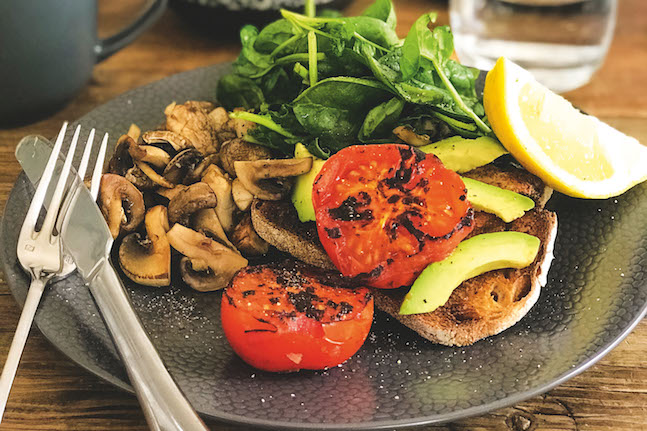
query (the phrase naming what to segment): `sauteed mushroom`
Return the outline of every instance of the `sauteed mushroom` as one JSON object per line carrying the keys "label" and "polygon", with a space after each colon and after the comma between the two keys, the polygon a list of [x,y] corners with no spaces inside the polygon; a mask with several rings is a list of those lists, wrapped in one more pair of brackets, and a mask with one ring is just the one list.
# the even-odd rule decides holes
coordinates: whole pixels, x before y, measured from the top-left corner
{"label": "sauteed mushroom", "polygon": [[245,212],[250,208],[253,201],[254,197],[242,184],[238,178],[235,178],[232,183],[232,196],[235,203],[239,210]]}
{"label": "sauteed mushroom", "polygon": [[247,255],[262,255],[268,252],[269,248],[269,244],[260,237],[256,232],[253,227],[250,214],[247,212],[240,222],[236,226],[233,233],[232,240],[236,247],[243,253]]}
{"label": "sauteed mushroom", "polygon": [[394,129],[393,132],[397,137],[409,145],[416,147],[424,146],[430,143],[431,139],[429,135],[422,135],[416,134],[411,126],[407,125],[402,125],[404,126],[399,126]]}
{"label": "sauteed mushroom", "polygon": [[126,171],[125,178],[139,189],[143,191],[149,190],[153,189],[157,187],[156,183],[151,180],[139,167],[134,166]]}
{"label": "sauteed mushroom", "polygon": [[202,153],[192,148],[188,148],[178,153],[166,166],[163,173],[164,178],[170,182],[176,184],[182,183],[187,184],[191,183],[190,178],[193,178],[193,172],[203,159]]}
{"label": "sauteed mushroom", "polygon": [[291,159],[255,160],[257,161],[236,161],[234,164],[237,176],[244,187],[252,193],[255,197],[265,200],[279,200],[288,193],[292,184],[286,180],[286,177],[297,176],[309,172],[312,167],[313,160],[310,156],[306,158]]}
{"label": "sauteed mushroom", "polygon": [[224,288],[229,282],[237,271],[247,265],[248,261],[239,254],[199,233],[176,223],[167,234],[169,242],[177,251],[186,256],[181,265],[182,278],[194,288],[203,291],[210,291]]}
{"label": "sauteed mushroom", "polygon": [[170,200],[168,208],[168,217],[171,225],[178,223],[188,225],[190,215],[201,209],[208,208],[213,208],[217,205],[217,200],[216,196],[212,190],[207,184],[199,182],[194,184],[179,192]]}
{"label": "sauteed mushroom", "polygon": [[158,147],[150,145],[130,145],[128,150],[131,157],[134,160],[148,163],[157,168],[164,168],[171,160],[171,159],[168,153],[162,149]]}
{"label": "sauteed mushroom", "polygon": [[247,142],[241,139],[234,139],[223,143],[219,153],[221,165],[226,172],[232,176],[236,176],[234,165],[234,162],[239,161],[251,161],[268,159],[272,159],[272,153],[269,148]]}
{"label": "sauteed mushroom", "polygon": [[172,103],[165,108],[166,120],[166,126],[168,130],[179,134],[186,138],[197,150],[204,154],[217,152],[220,146],[212,120],[207,113],[213,109],[213,105],[205,102],[187,102],[183,104]]}
{"label": "sauteed mushroom", "polygon": [[214,240],[230,248],[235,251],[238,251],[232,242],[228,239],[214,208],[207,208],[195,212],[191,217],[190,225],[197,231]]}
{"label": "sauteed mushroom", "polygon": [[142,238],[139,233],[133,233],[125,237],[119,249],[119,263],[126,276],[137,283],[149,286],[166,286],[170,284],[171,256],[169,243],[166,237],[166,232],[169,228],[166,207],[160,205],[152,208],[146,213],[145,220],[146,238]]}
{"label": "sauteed mushroom", "polygon": [[99,201],[101,210],[106,220],[113,238],[117,238],[121,231],[133,231],[143,221],[145,213],[145,207],[142,193],[131,183],[123,177],[113,174],[104,174],[101,179]]}
{"label": "sauteed mushroom", "polygon": [[216,213],[225,232],[231,232],[234,226],[233,216],[236,210],[236,206],[233,202],[231,181],[227,175],[219,168],[215,165],[211,165],[206,170],[201,180],[210,186],[217,198],[217,204],[215,208]]}
{"label": "sauteed mushroom", "polygon": [[151,131],[145,132],[142,136],[142,140],[148,144],[156,144],[161,145],[168,144],[177,152],[189,147],[190,145],[186,138],[176,133],[170,131],[164,130],[160,130],[156,131]]}
{"label": "sauteed mushroom", "polygon": [[133,167],[134,163],[129,151],[130,146],[136,146],[136,142],[128,135],[122,135],[117,142],[114,152],[108,164],[108,172],[116,175],[125,176],[129,169]]}

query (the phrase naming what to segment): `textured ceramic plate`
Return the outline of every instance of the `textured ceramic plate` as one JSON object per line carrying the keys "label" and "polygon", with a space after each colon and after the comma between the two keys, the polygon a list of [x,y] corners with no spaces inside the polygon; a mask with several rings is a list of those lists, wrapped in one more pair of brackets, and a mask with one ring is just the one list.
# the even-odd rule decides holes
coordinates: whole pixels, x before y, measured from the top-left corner
{"label": "textured ceramic plate", "polygon": [[[222,333],[219,316],[220,293],[201,294],[177,285],[167,288],[128,287],[132,301],[170,371],[197,410],[206,415],[235,423],[290,428],[377,429],[448,421],[510,405],[547,390],[586,369],[618,343],[645,314],[647,299],[647,188],[644,184],[615,199],[600,201],[582,201],[555,195],[548,206],[559,215],[559,230],[548,284],[534,308],[520,323],[501,334],[461,349],[432,345],[378,311],[370,337],[357,355],[341,366],[324,372],[304,372],[286,375],[259,373],[234,356]],[[127,377],[97,309],[81,280],[74,276],[51,286],[46,292],[35,321],[44,335],[59,349],[83,367],[122,388],[129,389]],[[78,120],[86,132],[97,126],[99,135],[110,131],[113,144],[133,121],[146,130],[163,122],[163,108],[170,102],[191,99],[213,99],[215,83],[228,66],[215,66],[180,74],[124,94]],[[1,256],[7,281],[19,303],[23,304],[29,280],[17,265],[15,252],[19,226],[27,209],[33,188],[22,174],[18,179],[8,201],[0,232]]]}

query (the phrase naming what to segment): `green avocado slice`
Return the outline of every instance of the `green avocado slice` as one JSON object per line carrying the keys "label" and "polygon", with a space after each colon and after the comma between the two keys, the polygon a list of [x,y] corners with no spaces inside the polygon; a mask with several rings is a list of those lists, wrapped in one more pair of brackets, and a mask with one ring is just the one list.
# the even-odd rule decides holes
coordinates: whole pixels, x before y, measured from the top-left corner
{"label": "green avocado slice", "polygon": [[295,147],[295,158],[300,158],[313,157],[313,164],[310,171],[297,177],[296,176],[294,187],[292,193],[292,202],[297,212],[300,222],[315,221],[315,213],[312,201],[312,190],[314,181],[321,169],[325,161],[311,155],[303,144],[299,143]]}
{"label": "green avocado slice", "polygon": [[418,148],[425,153],[432,153],[438,157],[448,169],[461,173],[467,172],[476,168],[490,163],[499,157],[509,152],[496,140],[489,137],[481,137],[474,139],[468,139],[456,136],[433,143]]}
{"label": "green avocado slice", "polygon": [[534,236],[518,232],[497,232],[477,235],[460,243],[456,249],[444,260],[432,263],[420,274],[405,297],[399,313],[405,315],[431,312],[445,304],[454,290],[464,281],[489,271],[505,268],[522,268],[531,264],[536,258],[540,245],[540,240]]}
{"label": "green avocado slice", "polygon": [[475,210],[482,211],[494,214],[500,218],[505,222],[508,223],[524,215],[526,211],[534,208],[535,204],[533,200],[525,196],[509,190],[504,189],[465,177],[461,177],[467,190],[467,198]]}

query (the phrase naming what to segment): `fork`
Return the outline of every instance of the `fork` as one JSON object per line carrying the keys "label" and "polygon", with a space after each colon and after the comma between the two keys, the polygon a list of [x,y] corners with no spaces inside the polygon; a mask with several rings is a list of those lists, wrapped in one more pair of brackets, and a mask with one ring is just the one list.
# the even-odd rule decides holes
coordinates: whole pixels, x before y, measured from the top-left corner
{"label": "fork", "polygon": [[[59,176],[44,220],[40,229],[36,231],[38,219],[53,178],[56,165],[67,128],[67,121],[61,129],[29,208],[20,232],[17,249],[18,260],[25,271],[29,273],[32,279],[27,296],[9,352],[0,379],[0,423],[4,412],[9,394],[26,341],[40,300],[47,284],[66,267],[69,272],[69,264],[64,264],[64,255],[60,235],[60,227],[65,214],[69,208],[72,193],[68,193],[71,187],[67,184],[80,132],[80,125],[76,128],[63,166]],[[108,135],[106,134],[103,139],[92,177],[91,193],[95,199],[98,193]],[[89,135],[81,161],[77,172],[80,178],[85,177],[95,133],[93,128]]]}

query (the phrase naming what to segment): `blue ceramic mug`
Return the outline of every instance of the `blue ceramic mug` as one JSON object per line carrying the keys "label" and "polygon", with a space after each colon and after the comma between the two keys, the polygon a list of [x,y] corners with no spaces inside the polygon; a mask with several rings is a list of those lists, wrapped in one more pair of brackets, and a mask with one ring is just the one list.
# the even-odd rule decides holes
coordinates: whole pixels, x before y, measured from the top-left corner
{"label": "blue ceramic mug", "polygon": [[152,0],[141,15],[132,23],[118,33],[105,39],[99,39],[97,35],[97,0],[1,0],[0,5],[0,101],[0,125],[6,126],[29,122],[51,113],[60,108],[80,91],[91,77],[93,66],[111,55],[131,42],[157,19],[166,8],[167,0]]}

